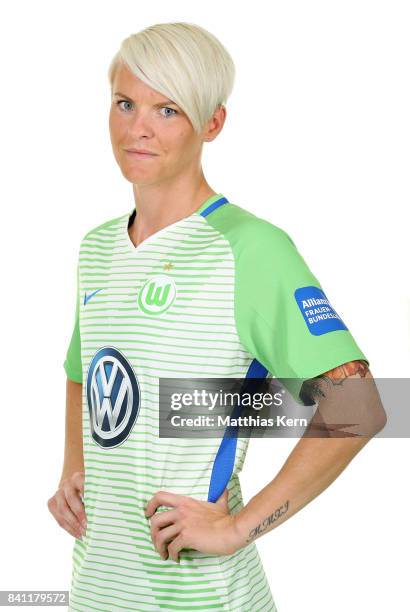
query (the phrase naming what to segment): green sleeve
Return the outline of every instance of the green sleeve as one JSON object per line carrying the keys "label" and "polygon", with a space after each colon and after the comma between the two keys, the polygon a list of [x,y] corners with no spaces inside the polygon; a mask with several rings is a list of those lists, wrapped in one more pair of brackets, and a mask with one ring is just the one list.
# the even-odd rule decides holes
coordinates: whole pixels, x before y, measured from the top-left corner
{"label": "green sleeve", "polygon": [[76,382],[82,383],[81,343],[80,337],[79,316],[79,265],[77,265],[77,281],[76,302],[74,326],[70,342],[67,351],[65,360],[63,365],[68,378]]}
{"label": "green sleeve", "polygon": [[331,304],[318,280],[311,271],[288,234],[276,226],[259,219],[259,223],[251,223],[246,241],[234,241],[233,248],[235,259],[235,316],[238,334],[243,345],[274,377],[296,379],[289,382],[288,388],[295,400],[300,403],[299,392],[304,380],[317,376],[348,361],[359,359],[369,362],[355,341],[351,333]]}

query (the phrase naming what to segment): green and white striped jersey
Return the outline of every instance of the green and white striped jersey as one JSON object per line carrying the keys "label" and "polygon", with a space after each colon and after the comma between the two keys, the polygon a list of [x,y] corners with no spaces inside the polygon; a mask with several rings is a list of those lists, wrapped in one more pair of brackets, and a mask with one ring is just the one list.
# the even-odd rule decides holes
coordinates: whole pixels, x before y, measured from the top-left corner
{"label": "green and white striped jersey", "polygon": [[[353,359],[367,360],[343,322],[330,305],[320,285],[286,231],[232,203],[220,193],[209,197],[194,213],[154,233],[135,248],[127,231],[135,216],[135,208],[90,230],[81,241],[78,262],[78,285],[74,328],[64,364],[68,378],[83,383],[83,435],[85,478],[84,503],[87,516],[87,535],[74,543],[70,610],[196,611],[269,612],[277,609],[254,541],[230,556],[209,555],[189,548],[180,552],[180,564],[160,558],[151,541],[149,522],[143,514],[148,501],[159,489],[213,502],[227,485],[230,511],[236,514],[244,505],[238,476],[243,466],[249,439],[235,439],[229,472],[223,484],[217,458],[222,439],[161,438],[158,434],[158,383],[162,377],[244,378],[252,375],[308,379]],[[293,390],[297,398],[299,387]]]}

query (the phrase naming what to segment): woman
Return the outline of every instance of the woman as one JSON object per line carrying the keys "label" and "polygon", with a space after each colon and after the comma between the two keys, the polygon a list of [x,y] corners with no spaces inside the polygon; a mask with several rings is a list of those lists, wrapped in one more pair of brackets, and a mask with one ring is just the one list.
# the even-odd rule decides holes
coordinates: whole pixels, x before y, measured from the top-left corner
{"label": "woman", "polygon": [[[368,361],[331,305],[325,306],[332,315],[325,321],[305,317],[302,301],[328,300],[287,233],[231,202],[207,183],[201,165],[202,145],[216,139],[226,120],[226,101],[233,87],[234,67],[230,55],[214,36],[198,26],[185,23],[157,24],[125,39],[110,65],[111,103],[109,121],[112,150],[123,175],[133,186],[135,207],[89,231],[81,240],[75,325],[64,365],[67,375],[67,413],[65,462],[58,490],[48,505],[59,524],[75,537],[70,610],[231,610],[237,612],[277,610],[253,539],[289,517],[318,493],[307,489],[305,499],[296,500],[258,494],[244,507],[238,475],[245,460],[247,438],[165,438],[158,435],[159,381],[164,378],[240,378],[273,376],[311,378],[353,360],[351,374],[368,375]],[[257,524],[276,511],[268,529]]]}

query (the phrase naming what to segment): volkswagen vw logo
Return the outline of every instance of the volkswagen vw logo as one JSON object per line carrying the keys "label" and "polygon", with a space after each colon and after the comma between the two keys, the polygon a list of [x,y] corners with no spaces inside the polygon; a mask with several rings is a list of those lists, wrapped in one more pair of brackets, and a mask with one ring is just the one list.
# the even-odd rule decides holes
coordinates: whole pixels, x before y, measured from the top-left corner
{"label": "volkswagen vw logo", "polygon": [[102,347],[92,358],[88,371],[86,387],[86,393],[89,411],[91,435],[96,443],[104,448],[110,448],[118,446],[126,440],[138,416],[140,403],[140,391],[138,381],[131,365],[125,357],[116,349],[112,347]]}

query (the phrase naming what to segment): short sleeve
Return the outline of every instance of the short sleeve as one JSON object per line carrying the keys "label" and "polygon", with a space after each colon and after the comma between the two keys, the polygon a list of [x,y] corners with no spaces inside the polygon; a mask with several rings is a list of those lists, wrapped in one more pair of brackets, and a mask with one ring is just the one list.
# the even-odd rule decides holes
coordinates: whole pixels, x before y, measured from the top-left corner
{"label": "short sleeve", "polygon": [[76,382],[82,383],[81,345],[79,319],[79,266],[77,263],[77,278],[76,301],[74,325],[69,345],[66,353],[66,357],[63,366],[68,378]]}
{"label": "short sleeve", "polygon": [[292,378],[290,390],[296,401],[300,402],[299,393],[304,380],[311,378],[349,361],[359,359],[369,363],[344,322],[332,306],[320,283],[312,272],[287,233],[276,226],[267,222],[258,226],[253,233],[252,243],[243,248],[236,260],[235,281],[235,316],[238,334],[243,345],[276,378]]}

